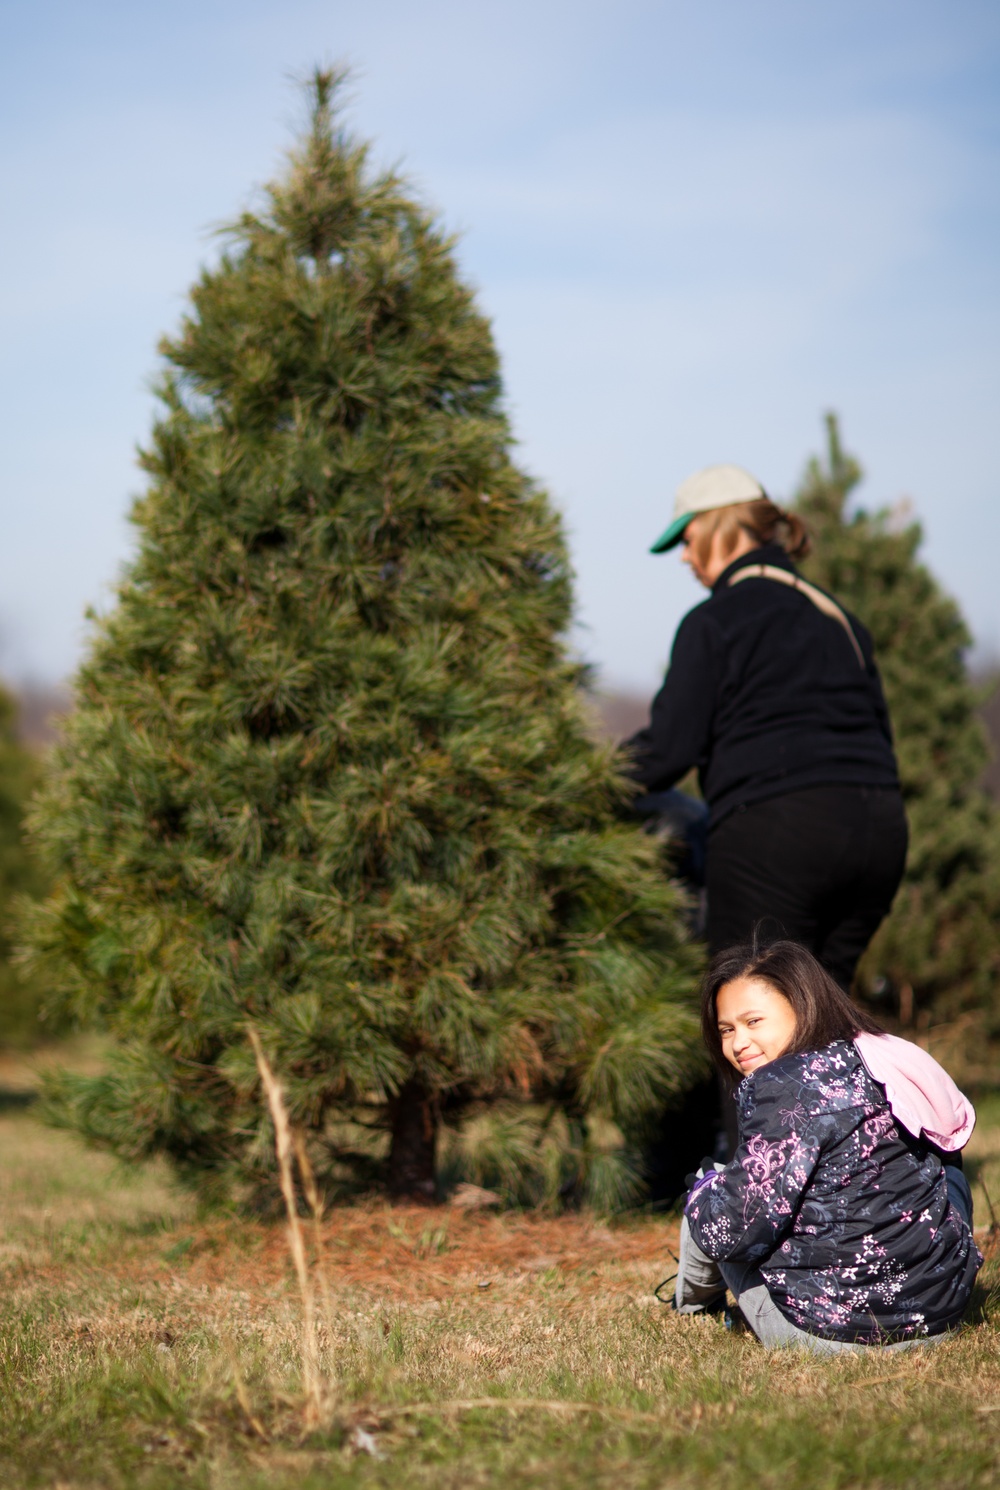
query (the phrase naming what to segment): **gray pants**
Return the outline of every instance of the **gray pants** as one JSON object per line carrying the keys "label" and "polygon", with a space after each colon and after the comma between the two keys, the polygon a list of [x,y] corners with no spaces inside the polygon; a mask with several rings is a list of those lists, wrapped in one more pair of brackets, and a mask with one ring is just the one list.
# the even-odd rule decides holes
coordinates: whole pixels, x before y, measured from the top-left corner
{"label": "gray pants", "polygon": [[[790,1347],[824,1355],[846,1352],[863,1352],[874,1348],[865,1344],[822,1338],[800,1329],[787,1320],[774,1303],[759,1270],[751,1265],[718,1262],[708,1257],[696,1243],[685,1217],[681,1222],[679,1264],[675,1292],[675,1308],[682,1314],[699,1314],[718,1301],[727,1286],[734,1296],[747,1325],[762,1344],[769,1348]],[[929,1338],[899,1341],[877,1348],[894,1350],[933,1345],[947,1337],[940,1335]]]}

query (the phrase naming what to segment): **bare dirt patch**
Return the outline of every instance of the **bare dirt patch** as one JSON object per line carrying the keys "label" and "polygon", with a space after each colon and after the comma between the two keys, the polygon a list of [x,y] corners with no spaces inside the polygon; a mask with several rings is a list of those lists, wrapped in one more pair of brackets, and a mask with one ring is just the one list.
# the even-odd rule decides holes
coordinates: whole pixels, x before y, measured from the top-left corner
{"label": "bare dirt patch", "polygon": [[[539,1282],[570,1286],[577,1295],[648,1293],[673,1267],[670,1250],[676,1250],[677,1224],[658,1217],[611,1226],[586,1217],[470,1214],[447,1208],[401,1207],[376,1202],[339,1209],[322,1227],[330,1284],[403,1303]],[[144,1258],[133,1254],[120,1271],[132,1280],[182,1276],[189,1285],[223,1285],[240,1290],[280,1286],[291,1277],[286,1232],[283,1224],[234,1223],[230,1220],[189,1228],[165,1250],[151,1248]]]}

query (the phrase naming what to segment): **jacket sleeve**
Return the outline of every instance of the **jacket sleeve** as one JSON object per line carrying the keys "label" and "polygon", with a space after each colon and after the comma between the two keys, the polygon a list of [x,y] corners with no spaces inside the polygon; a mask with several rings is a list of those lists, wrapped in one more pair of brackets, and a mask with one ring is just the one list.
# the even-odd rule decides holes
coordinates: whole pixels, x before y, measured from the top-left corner
{"label": "jacket sleeve", "polygon": [[745,1109],[741,1126],[749,1135],[727,1167],[705,1177],[690,1193],[684,1210],[694,1239],[706,1255],[717,1260],[757,1264],[769,1257],[791,1230],[794,1217],[819,1160],[821,1138],[806,1116],[789,1129],[787,1085],[780,1080],[761,1080],[767,1068],[756,1075],[751,1105]]}
{"label": "jacket sleeve", "polygon": [[666,679],[652,703],[650,725],[638,732],[622,746],[630,759],[626,772],[646,792],[664,790],[675,784],[692,766],[701,768],[706,764],[710,748],[719,676],[712,626],[700,606],[685,617],[676,634]]}

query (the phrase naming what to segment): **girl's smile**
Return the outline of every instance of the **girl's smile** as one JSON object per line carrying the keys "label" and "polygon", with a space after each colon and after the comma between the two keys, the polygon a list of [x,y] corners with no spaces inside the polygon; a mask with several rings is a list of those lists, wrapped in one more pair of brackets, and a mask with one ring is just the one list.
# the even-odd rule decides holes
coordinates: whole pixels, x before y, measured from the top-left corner
{"label": "girl's smile", "polygon": [[791,1003],[777,990],[761,979],[743,977],[726,984],[719,990],[716,1001],[718,1027],[724,1056],[743,1076],[776,1059],[788,1049],[795,1037],[797,1022]]}

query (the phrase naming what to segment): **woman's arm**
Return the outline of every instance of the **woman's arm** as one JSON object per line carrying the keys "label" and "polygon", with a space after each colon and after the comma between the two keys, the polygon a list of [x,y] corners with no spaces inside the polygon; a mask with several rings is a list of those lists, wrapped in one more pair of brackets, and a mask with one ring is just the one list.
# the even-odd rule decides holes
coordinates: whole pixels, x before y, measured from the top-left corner
{"label": "woman's arm", "polygon": [[758,1263],[770,1255],[792,1228],[793,1219],[819,1159],[821,1143],[807,1116],[797,1120],[790,1111],[795,1105],[786,1082],[779,1077],[768,1079],[767,1067],[754,1076],[752,1104],[744,1116],[744,1130],[752,1134],[725,1168],[707,1176],[690,1191],[684,1211],[694,1238],[705,1253],[716,1260]]}
{"label": "woman's arm", "polygon": [[692,766],[703,767],[708,757],[717,690],[717,664],[712,643],[711,624],[700,606],[683,619],[675,638],[669,668],[662,686],[652,703],[650,725],[637,733],[622,746],[631,758],[628,773],[646,792],[664,790],[676,783]]}

